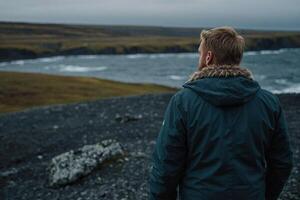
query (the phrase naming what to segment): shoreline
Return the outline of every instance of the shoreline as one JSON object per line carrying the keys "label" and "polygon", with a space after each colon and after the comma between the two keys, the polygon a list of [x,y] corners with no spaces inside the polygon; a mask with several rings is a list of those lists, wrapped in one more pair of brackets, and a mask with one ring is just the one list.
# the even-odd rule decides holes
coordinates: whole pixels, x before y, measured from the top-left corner
{"label": "shoreline", "polygon": [[[150,94],[179,91],[182,87],[174,87],[166,85],[154,83],[128,82],[95,77],[65,75],[30,72],[0,71],[0,116],[9,113],[25,110],[32,108],[55,105],[63,105],[82,102],[92,101],[96,99],[101,99],[124,96],[132,96],[144,94]],[[275,95],[285,95],[289,96],[294,95],[300,95],[300,92],[271,92]]]}
{"label": "shoreline", "polygon": [[[147,52],[119,53],[114,53],[94,54],[67,54],[41,55],[37,57],[26,57],[18,59],[18,58],[13,59],[1,60],[1,57],[0,60],[0,64],[2,63],[26,60],[31,60],[47,58],[64,57],[83,56],[102,56],[106,55],[110,56],[125,55],[144,55],[163,54],[168,54],[195,53],[195,54],[198,52],[192,51],[175,52],[169,51],[171,52],[165,51],[167,52]],[[246,53],[255,52],[255,53],[263,51],[276,51],[294,49],[300,49],[300,44],[298,47],[294,47],[290,48],[291,47],[272,49],[264,49],[250,50],[244,51],[244,55]]]}
{"label": "shoreline", "polygon": [[[150,51],[141,50],[141,51],[137,50],[130,52],[131,51],[120,53],[121,52],[108,51],[104,50],[99,53],[93,53],[92,51],[88,51],[84,52],[85,51],[78,51],[77,54],[75,49],[74,52],[76,53],[50,54],[46,54],[23,56],[18,56],[14,58],[4,58],[6,59],[0,57],[0,63],[10,62],[24,60],[32,60],[46,58],[60,57],[60,56],[64,57],[79,56],[91,56],[112,55],[110,56],[119,55],[132,55],[143,54],[141,55],[148,54],[172,54],[179,53],[177,54],[184,53],[197,53],[196,51],[180,50],[181,49],[174,50],[170,49],[172,50],[162,51],[154,51],[150,50]],[[265,48],[259,48],[245,51],[244,53],[250,52],[271,51],[276,51],[288,49],[296,49],[300,48],[300,43],[299,46],[291,47],[268,48],[264,49]],[[4,52],[1,52],[4,49],[0,49],[0,53],[0,54]],[[16,53],[11,53],[14,54]]]}

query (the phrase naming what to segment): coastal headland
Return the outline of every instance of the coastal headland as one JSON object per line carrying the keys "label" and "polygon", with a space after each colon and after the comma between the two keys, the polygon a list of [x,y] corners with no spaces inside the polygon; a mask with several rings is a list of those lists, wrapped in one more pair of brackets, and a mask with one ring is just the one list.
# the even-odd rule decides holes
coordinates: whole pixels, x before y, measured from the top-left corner
{"label": "coastal headland", "polygon": [[[170,27],[146,26],[96,25],[47,24],[27,23],[20,23],[0,22],[0,61],[7,61],[21,59],[29,59],[62,55],[90,55],[113,54],[157,53],[167,53],[196,52],[199,44],[199,35],[202,29],[208,28],[192,28]],[[251,30],[237,30],[246,38],[246,51],[261,50],[271,50],[285,48],[296,48],[300,47],[300,31],[273,31]]]}

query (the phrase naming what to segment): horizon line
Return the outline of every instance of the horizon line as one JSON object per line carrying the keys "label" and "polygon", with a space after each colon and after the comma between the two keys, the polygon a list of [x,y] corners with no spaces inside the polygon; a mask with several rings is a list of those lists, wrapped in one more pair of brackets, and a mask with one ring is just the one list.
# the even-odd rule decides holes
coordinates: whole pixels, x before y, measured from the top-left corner
{"label": "horizon line", "polygon": [[[222,27],[220,26],[210,26],[212,27],[204,26],[198,26],[200,27],[192,26],[177,26],[171,25],[173,26],[161,25],[152,25],[132,24],[98,24],[94,23],[66,22],[44,22],[28,21],[0,20],[0,23],[6,23],[27,24],[48,25],[69,25],[90,26],[111,26],[138,27],[147,27],[168,28],[189,29],[210,29],[216,27]],[[273,32],[277,32],[275,31],[284,32],[300,32],[300,28],[298,29],[287,29],[269,28],[265,29],[259,28],[251,28],[231,26],[235,29],[239,30],[248,31],[252,31]],[[227,26],[229,25],[225,25],[223,26]]]}

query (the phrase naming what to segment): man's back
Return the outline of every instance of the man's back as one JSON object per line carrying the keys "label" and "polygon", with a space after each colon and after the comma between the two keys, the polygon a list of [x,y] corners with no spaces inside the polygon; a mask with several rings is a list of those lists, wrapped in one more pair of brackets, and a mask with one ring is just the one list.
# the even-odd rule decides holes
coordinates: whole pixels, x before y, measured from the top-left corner
{"label": "man's back", "polygon": [[153,166],[150,176],[150,193],[151,199],[176,199],[174,191],[179,184],[179,195],[182,200],[241,199],[257,200],[264,199],[276,199],[289,175],[292,165],[292,154],[289,147],[287,124],[278,98],[270,92],[261,88],[257,82],[242,75],[227,77],[212,77],[207,72],[207,76],[184,84],[182,89],[172,97],[165,113],[164,120],[153,154]]}
{"label": "man's back", "polygon": [[270,92],[260,88],[258,82],[254,80],[252,73],[249,69],[240,67],[246,40],[231,27],[218,27],[210,30],[202,30],[200,36],[200,44],[198,49],[199,57],[198,69],[183,86],[183,88],[172,97],[164,114],[164,120],[152,155],[153,167],[150,174],[150,199],[175,200],[177,195],[176,189],[179,184],[179,195],[182,200],[230,200],[234,199],[253,200],[270,200],[277,199],[291,171],[292,165],[292,153],[290,149],[287,125],[284,114],[278,98]]}

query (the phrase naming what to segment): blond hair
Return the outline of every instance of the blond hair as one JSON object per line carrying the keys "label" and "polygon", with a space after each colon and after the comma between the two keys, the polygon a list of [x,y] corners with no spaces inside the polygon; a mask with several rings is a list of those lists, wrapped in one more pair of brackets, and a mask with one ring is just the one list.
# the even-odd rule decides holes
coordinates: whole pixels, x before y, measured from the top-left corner
{"label": "blond hair", "polygon": [[204,42],[204,46],[206,50],[209,50],[213,52],[215,56],[215,64],[220,65],[239,65],[242,59],[243,53],[245,46],[245,42],[244,38],[240,35],[231,27],[223,26],[225,27],[218,27],[213,29],[207,30],[202,30],[200,36],[200,42]]}

